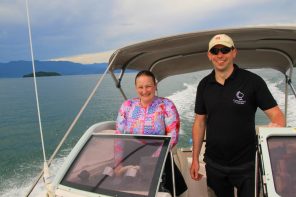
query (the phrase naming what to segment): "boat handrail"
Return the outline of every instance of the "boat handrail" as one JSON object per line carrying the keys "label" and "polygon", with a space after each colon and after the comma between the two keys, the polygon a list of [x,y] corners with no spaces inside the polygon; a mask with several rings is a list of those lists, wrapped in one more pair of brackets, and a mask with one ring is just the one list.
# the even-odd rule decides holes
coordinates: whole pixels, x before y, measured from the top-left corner
{"label": "boat handrail", "polygon": [[287,82],[289,85],[296,99],[296,91],[292,83],[291,78],[287,78]]}

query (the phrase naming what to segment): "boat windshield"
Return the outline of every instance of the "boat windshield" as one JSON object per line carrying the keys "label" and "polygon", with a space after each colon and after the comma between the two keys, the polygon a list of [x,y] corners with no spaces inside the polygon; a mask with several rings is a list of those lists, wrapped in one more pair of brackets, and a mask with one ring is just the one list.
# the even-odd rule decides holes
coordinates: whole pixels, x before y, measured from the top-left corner
{"label": "boat windshield", "polygon": [[276,192],[281,196],[290,197],[295,196],[296,190],[296,173],[295,169],[296,163],[296,136],[272,136],[267,139],[268,148],[269,152],[272,171],[275,189]]}
{"label": "boat windshield", "polygon": [[169,148],[170,137],[164,136],[120,135],[101,134],[96,135],[92,135],[80,152],[68,170],[61,182],[62,185],[89,192],[113,196],[155,196],[159,183],[160,176],[162,172],[163,167]]}

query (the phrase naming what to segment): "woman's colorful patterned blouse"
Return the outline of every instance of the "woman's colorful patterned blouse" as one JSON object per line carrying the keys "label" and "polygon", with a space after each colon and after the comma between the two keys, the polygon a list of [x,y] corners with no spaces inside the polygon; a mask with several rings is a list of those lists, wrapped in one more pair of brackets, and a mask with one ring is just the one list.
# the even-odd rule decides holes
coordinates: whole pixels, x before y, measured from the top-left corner
{"label": "woman's colorful patterned blouse", "polygon": [[135,98],[127,100],[120,107],[117,119],[116,127],[117,133],[128,134],[136,134],[159,135],[170,135],[172,139],[171,140],[171,147],[177,144],[178,140],[178,136],[180,125],[180,120],[179,115],[175,106],[172,101],[166,98],[158,97],[156,96],[150,105],[146,108],[141,105],[139,98]]}

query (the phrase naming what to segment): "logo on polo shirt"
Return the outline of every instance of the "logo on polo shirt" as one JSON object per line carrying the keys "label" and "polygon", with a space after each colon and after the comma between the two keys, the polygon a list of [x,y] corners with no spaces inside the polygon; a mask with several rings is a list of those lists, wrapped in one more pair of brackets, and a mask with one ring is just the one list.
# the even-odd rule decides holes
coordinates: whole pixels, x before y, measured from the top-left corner
{"label": "logo on polo shirt", "polygon": [[244,94],[240,91],[239,90],[236,94],[236,98],[233,99],[233,102],[237,104],[245,104],[246,102],[246,100],[244,98]]}

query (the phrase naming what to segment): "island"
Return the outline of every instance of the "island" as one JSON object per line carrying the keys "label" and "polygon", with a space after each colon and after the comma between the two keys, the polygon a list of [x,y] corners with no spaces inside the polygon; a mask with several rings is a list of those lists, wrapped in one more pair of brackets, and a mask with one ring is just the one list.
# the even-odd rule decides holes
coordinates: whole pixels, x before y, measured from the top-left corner
{"label": "island", "polygon": [[[52,72],[38,71],[40,72],[35,72],[36,77],[40,77],[55,76],[60,76],[62,75],[56,72]],[[28,74],[24,75],[23,74],[23,78],[29,77],[33,77],[33,73]]]}

